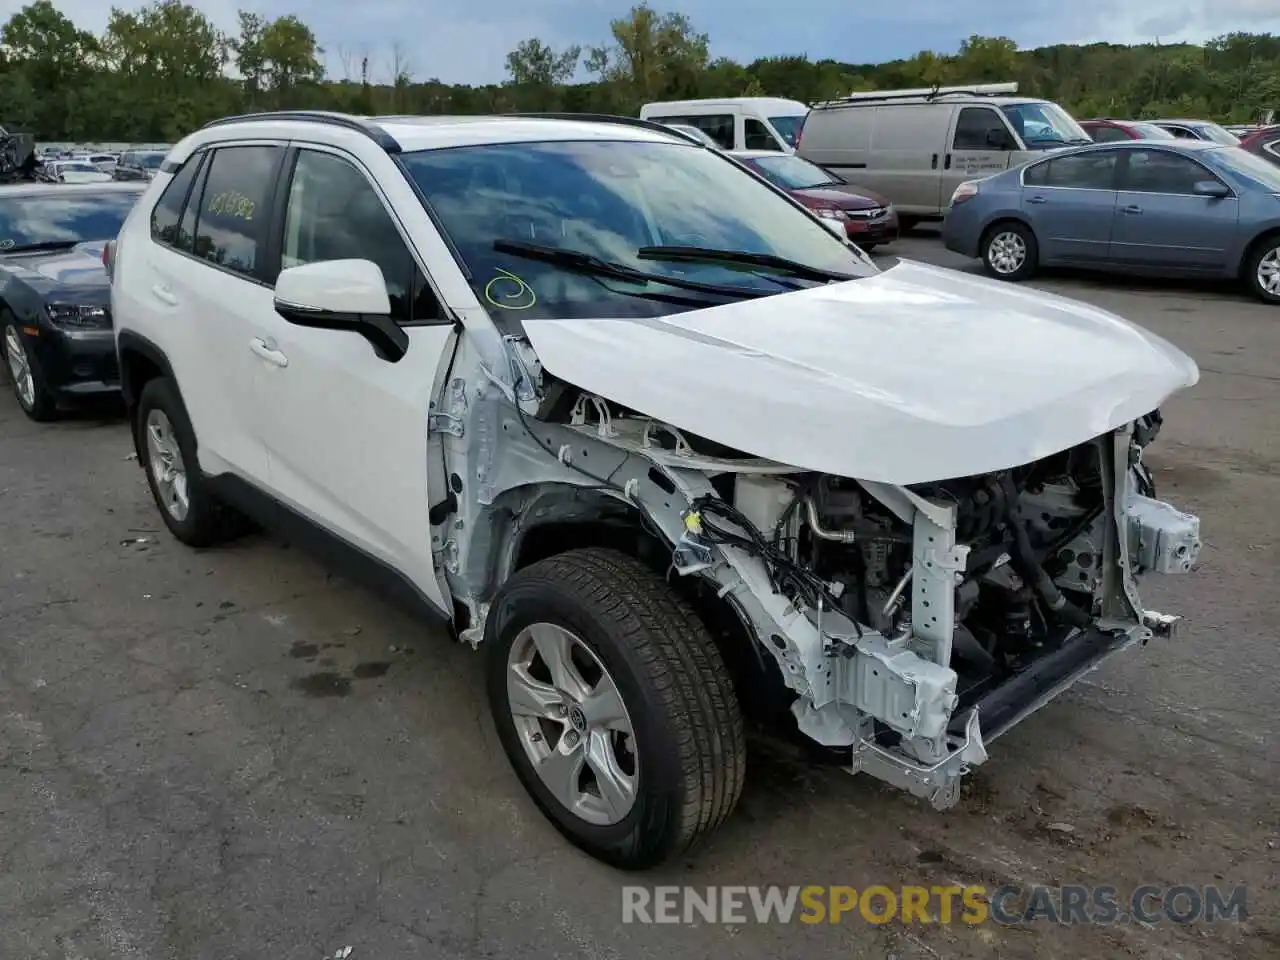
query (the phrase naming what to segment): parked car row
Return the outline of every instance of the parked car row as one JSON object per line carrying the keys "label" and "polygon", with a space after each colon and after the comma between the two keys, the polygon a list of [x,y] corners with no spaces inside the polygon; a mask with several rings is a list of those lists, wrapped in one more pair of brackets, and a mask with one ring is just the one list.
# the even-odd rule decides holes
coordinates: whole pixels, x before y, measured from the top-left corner
{"label": "parked car row", "polygon": [[92,183],[110,180],[149,180],[156,174],[164,158],[166,151],[157,149],[125,150],[118,154],[112,153],[81,151],[46,151],[37,154],[37,165],[34,171],[34,179],[54,183]]}
{"label": "parked car row", "polygon": [[[837,222],[848,239],[867,251],[896,239],[899,232],[898,213],[885,198],[862,186],[853,184],[781,147],[775,142],[763,149],[724,149],[720,143],[730,141],[727,119],[723,139],[719,142],[699,126],[663,119],[655,121],[707,147],[720,150],[743,163],[747,168],[790,193],[824,219]],[[749,113],[754,110],[769,109],[769,103],[763,109],[756,101],[764,98],[744,98],[734,104],[735,109]],[[698,101],[698,105],[706,109],[718,109],[725,101]],[[744,124],[766,121],[752,116],[740,118]],[[676,106],[687,111],[691,101]],[[772,110],[782,109],[774,103]],[[672,105],[648,105],[666,107]]]}
{"label": "parked car row", "polygon": [[[1147,151],[1134,155],[1133,165],[1102,158],[1112,175],[1136,178],[1127,186],[1117,181],[1089,202],[1093,214],[1082,214],[1083,195],[1069,204],[1052,183],[1027,204],[1032,213],[1011,214],[1026,238],[1001,230],[999,243],[1018,253],[1017,266],[993,253],[992,220],[982,220],[978,237],[967,236],[973,219],[1001,183],[1021,181],[1021,172],[983,189],[972,185],[1027,166],[1068,176],[1069,165],[1043,162],[1044,155],[1096,144],[1206,144],[1250,154],[1280,168],[1280,126],[1256,129],[1241,138],[1212,121],[1177,118],[1146,120],[1095,118],[1077,122],[1055,103],[1018,95],[1016,82],[856,93],[811,107],[770,97],[646,104],[641,116],[661,120],[693,138],[733,152],[757,173],[769,175],[826,217],[845,219],[850,237],[858,230],[867,249],[884,240],[864,231],[883,228],[886,239],[922,220],[946,220],[957,249],[980,251],[992,271],[1004,263],[1002,278],[1020,278],[1042,265],[1065,261],[1086,261],[1107,269],[1249,278],[1255,293],[1269,301],[1274,295],[1265,243],[1272,228],[1271,173],[1233,153],[1217,158],[1243,179],[1238,184],[1206,168],[1199,188],[1216,194],[1152,201],[1158,193],[1150,184],[1136,186],[1140,165],[1199,169],[1200,158]],[[863,214],[819,198],[834,189],[838,193],[859,192],[887,212],[883,225],[866,224]],[[1124,213],[1115,215],[1106,202],[1131,191],[1148,194],[1147,205],[1123,204]],[[951,218],[956,201],[968,201],[981,189],[993,193]],[[1067,233],[1039,239],[1037,227]],[[1132,238],[1152,236],[1150,243]]]}
{"label": "parked car row", "polygon": [[101,166],[86,159],[54,159],[45,161],[35,170],[34,179],[51,183],[92,183],[112,181],[112,174],[103,170]]}

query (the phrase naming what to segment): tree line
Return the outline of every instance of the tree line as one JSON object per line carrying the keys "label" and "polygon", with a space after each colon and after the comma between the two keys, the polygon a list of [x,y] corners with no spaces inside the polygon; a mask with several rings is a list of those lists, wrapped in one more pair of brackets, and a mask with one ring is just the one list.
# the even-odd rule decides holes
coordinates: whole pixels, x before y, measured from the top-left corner
{"label": "tree line", "polygon": [[420,78],[431,66],[415,61],[411,50],[397,44],[378,57],[337,50],[340,76],[332,76],[313,30],[295,15],[271,19],[241,10],[235,34],[222,33],[200,10],[180,0],[159,0],[130,11],[113,7],[102,35],[79,29],[48,0],[36,0],[12,16],[0,31],[0,124],[48,140],[174,141],[210,119],[230,114],[282,108],[339,110],[362,114],[465,114],[552,110],[636,115],[644,101],[701,97],[776,95],[812,103],[860,90],[1017,80],[1023,93],[1054,99],[1076,115],[1125,117],[1188,116],[1243,122],[1280,107],[1280,36],[1231,32],[1202,45],[1058,45],[1022,51],[1007,37],[970,36],[953,56],[924,50],[911,58],[878,64],[852,64],[791,54],[767,57],[746,64],[711,56],[709,39],[684,14],[658,11],[644,2],[611,24],[610,37],[598,47],[557,49],[534,37],[521,43],[506,56],[507,82],[472,86]]}

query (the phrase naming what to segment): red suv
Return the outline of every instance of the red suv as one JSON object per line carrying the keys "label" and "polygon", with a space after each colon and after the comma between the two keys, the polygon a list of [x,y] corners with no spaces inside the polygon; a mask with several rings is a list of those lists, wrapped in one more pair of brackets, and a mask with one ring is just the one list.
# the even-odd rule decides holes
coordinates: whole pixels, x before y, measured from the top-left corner
{"label": "red suv", "polygon": [[1149,122],[1119,120],[1109,119],[1094,119],[1078,121],[1080,125],[1095,142],[1109,142],[1142,139],[1176,139],[1167,131]]}

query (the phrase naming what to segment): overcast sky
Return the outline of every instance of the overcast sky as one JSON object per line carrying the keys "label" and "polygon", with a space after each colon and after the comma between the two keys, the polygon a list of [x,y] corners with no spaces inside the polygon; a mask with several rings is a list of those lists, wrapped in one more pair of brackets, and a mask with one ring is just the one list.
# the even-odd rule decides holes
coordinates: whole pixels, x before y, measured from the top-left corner
{"label": "overcast sky", "polygon": [[[1200,40],[1231,31],[1280,33],[1280,0],[972,0],[963,4],[938,0],[900,0],[863,13],[857,0],[770,0],[685,0],[669,6],[654,0],[656,10],[678,9],[690,16],[696,28],[709,34],[713,55],[748,61],[766,55],[797,54],[855,62],[877,62],[909,56],[924,48],[952,53],[969,34],[1010,36],[1025,48],[1055,43],[1102,41],[1121,42]],[[609,21],[627,13],[630,0],[311,0],[304,5],[281,0],[198,0],[194,3],[221,28],[234,33],[236,8],[252,9],[268,16],[297,13],[311,26],[325,52],[330,74],[342,76],[340,49],[356,61],[367,53],[375,79],[389,74],[389,50],[398,40],[408,53],[414,79],[438,78],[451,83],[483,83],[504,80],[504,54],[522,39],[536,36],[555,46],[601,44],[608,36]],[[55,5],[82,28],[101,32],[112,0],[55,0]],[[25,4],[15,0],[0,0],[0,12],[5,20]],[[130,0],[114,0],[129,9]]]}

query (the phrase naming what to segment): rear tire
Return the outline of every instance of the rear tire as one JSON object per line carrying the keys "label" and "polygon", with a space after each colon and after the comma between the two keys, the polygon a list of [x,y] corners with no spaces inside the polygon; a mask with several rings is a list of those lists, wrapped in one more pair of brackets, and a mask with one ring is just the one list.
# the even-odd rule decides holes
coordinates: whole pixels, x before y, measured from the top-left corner
{"label": "rear tire", "polygon": [[1280,234],[1275,234],[1259,242],[1249,257],[1245,267],[1245,277],[1254,295],[1264,302],[1270,304],[1280,304]]}
{"label": "rear tire", "polygon": [[140,395],[133,425],[148,484],[165,525],[179,542],[194,547],[209,547],[230,538],[244,529],[240,516],[223,504],[210,492],[208,480],[199,469],[194,431],[174,385],[168,378],[156,377],[146,383]]}
{"label": "rear tire", "polygon": [[1003,221],[992,225],[984,234],[981,247],[983,261],[988,274],[997,279],[1014,282],[1029,279],[1036,271],[1038,264],[1038,246],[1033,230],[1018,221]]}
{"label": "rear tire", "polygon": [[[744,725],[730,677],[706,627],[661,578],[633,558],[611,550],[592,548],[559,554],[518,571],[502,588],[486,621],[487,689],[499,738],[518,777],[544,815],[572,843],[598,859],[621,869],[644,869],[687,851],[725,821],[741,793],[745,769]],[[624,720],[597,726],[598,705],[607,680],[619,697]],[[569,760],[580,743],[583,759],[573,766]],[[554,668],[555,660],[571,663],[568,672]]]}

